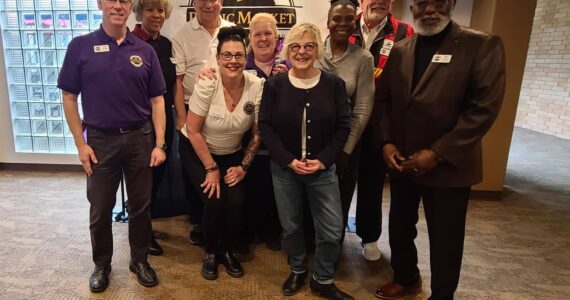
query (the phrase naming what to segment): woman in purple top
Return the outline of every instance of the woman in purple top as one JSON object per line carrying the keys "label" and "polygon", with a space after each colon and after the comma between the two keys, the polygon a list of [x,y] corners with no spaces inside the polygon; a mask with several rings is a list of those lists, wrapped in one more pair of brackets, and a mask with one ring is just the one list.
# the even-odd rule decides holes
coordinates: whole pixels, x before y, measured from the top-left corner
{"label": "woman in purple top", "polygon": [[[270,160],[265,146],[262,144],[250,168],[249,174],[246,180],[246,191],[247,195],[245,217],[246,222],[244,235],[241,239],[242,243],[238,249],[241,254],[247,254],[249,249],[248,244],[256,234],[260,240],[265,242],[266,246],[272,250],[281,250],[280,238],[281,230],[275,202],[270,166]],[[258,13],[251,19],[249,36],[250,42],[245,70],[253,73],[259,77],[267,79],[272,75],[287,72],[290,66],[288,62],[280,59],[279,56],[284,42],[278,39],[277,23],[275,18],[269,13]],[[245,145],[250,138],[249,132],[244,139]]]}

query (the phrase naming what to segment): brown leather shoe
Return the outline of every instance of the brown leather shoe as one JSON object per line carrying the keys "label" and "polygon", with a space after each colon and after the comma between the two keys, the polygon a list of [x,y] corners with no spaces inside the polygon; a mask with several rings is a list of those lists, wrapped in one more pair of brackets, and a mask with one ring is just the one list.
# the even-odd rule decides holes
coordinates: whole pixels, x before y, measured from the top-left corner
{"label": "brown leather shoe", "polygon": [[412,295],[416,294],[421,292],[422,288],[422,283],[420,278],[417,282],[411,285],[404,286],[393,282],[387,284],[380,288],[376,290],[375,295],[377,298],[389,300],[398,299],[405,296]]}

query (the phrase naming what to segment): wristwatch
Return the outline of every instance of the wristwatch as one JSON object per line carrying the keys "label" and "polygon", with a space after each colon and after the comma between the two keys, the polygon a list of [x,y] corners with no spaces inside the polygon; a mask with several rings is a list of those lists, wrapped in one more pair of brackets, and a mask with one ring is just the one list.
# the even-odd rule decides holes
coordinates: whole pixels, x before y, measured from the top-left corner
{"label": "wristwatch", "polygon": [[165,151],[167,150],[167,145],[166,143],[158,144],[158,142],[155,146],[155,148],[157,148],[161,149]]}
{"label": "wristwatch", "polygon": [[243,163],[243,161],[240,165],[245,173],[246,172],[247,172],[249,168],[249,164]]}

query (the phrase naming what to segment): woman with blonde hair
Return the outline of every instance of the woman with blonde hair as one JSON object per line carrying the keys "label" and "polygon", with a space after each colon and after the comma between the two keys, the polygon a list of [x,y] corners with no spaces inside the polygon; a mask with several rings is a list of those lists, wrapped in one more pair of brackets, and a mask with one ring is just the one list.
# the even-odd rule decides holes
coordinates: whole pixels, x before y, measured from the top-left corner
{"label": "woman with blonde hair", "polygon": [[283,228],[283,241],[291,270],[289,277],[283,284],[282,291],[285,296],[295,295],[304,285],[308,272],[304,262],[307,251],[304,240],[303,225],[303,195],[306,194],[316,230],[316,244],[314,273],[310,281],[310,288],[314,293],[330,299],[353,299],[351,296],[337,288],[333,282],[333,274],[339,250],[342,231],[342,213],[338,181],[334,164],[347,139],[350,129],[350,119],[349,104],[344,82],[334,74],[321,71],[314,66],[315,61],[323,55],[323,45],[318,27],[309,23],[302,23],[294,26],[286,36],[283,54],[291,62],[292,68],[286,73],[278,74],[269,78],[264,87],[259,117],[259,127],[263,143],[268,147],[271,164],[271,169],[277,207],[280,221]]}

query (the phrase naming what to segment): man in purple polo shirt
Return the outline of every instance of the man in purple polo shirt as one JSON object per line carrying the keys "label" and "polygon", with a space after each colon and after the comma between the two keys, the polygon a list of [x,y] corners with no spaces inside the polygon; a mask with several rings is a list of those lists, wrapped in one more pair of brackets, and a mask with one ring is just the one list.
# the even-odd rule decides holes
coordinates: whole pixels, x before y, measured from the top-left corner
{"label": "man in purple polo shirt", "polygon": [[[98,7],[103,13],[101,28],[89,34],[75,38],[70,42],[58,81],[58,87],[62,90],[64,111],[78,150],[80,160],[87,175],[87,197],[90,203],[90,229],[95,269],[88,282],[91,292],[103,292],[108,285],[113,248],[112,231],[112,212],[116,199],[116,193],[121,177],[125,173],[129,202],[129,240],[131,251],[129,269],[136,274],[140,284],[148,287],[158,284],[156,274],[147,261],[151,232],[151,219],[150,210],[152,179],[152,168],[161,164],[166,158],[164,141],[165,119],[163,94],[166,90],[159,62],[153,48],[129,32],[125,24],[131,11],[131,0],[98,0]],[[77,98],[81,94],[84,115],[83,126],[78,111]]]}

